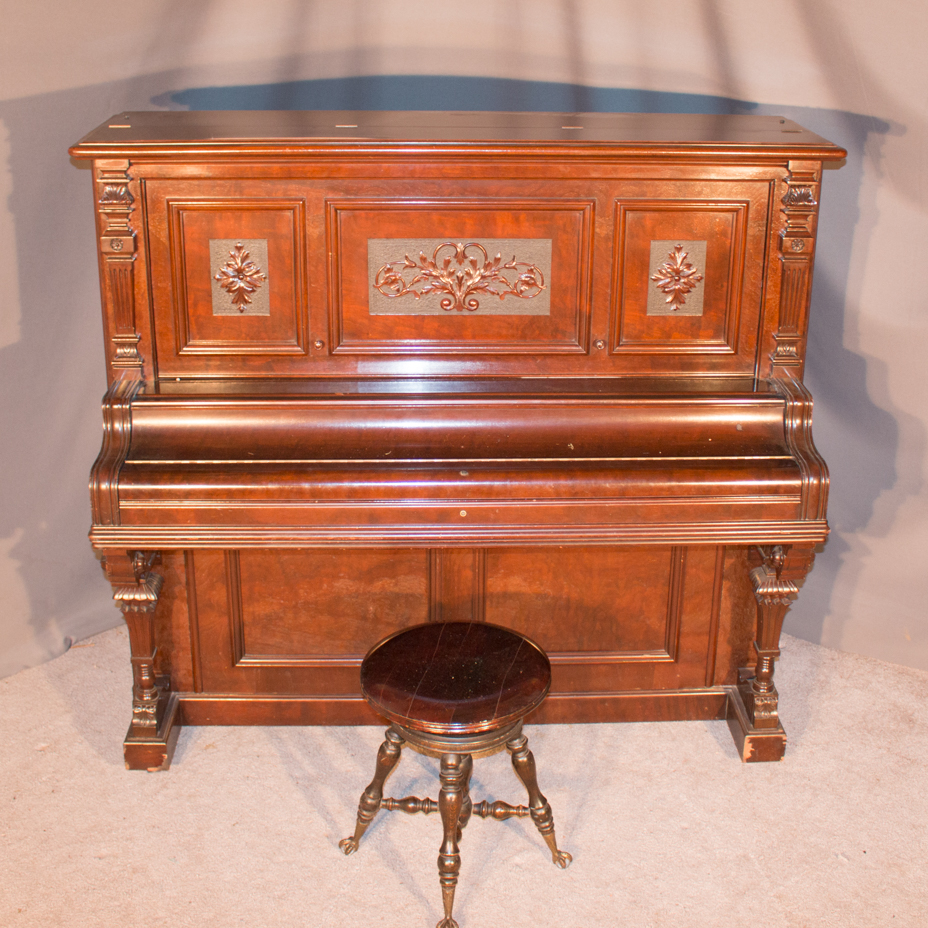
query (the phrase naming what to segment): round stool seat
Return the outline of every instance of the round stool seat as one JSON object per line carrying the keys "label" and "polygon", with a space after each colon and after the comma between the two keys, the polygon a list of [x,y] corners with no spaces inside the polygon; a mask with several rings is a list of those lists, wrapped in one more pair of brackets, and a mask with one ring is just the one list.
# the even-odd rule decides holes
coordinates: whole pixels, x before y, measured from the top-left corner
{"label": "round stool seat", "polygon": [[399,632],[376,644],[363,660],[361,670],[361,691],[373,708],[392,721],[408,729],[440,735],[464,735],[497,730],[519,721],[542,702],[551,684],[550,661],[538,645],[514,631],[486,623],[470,622],[425,623]]}

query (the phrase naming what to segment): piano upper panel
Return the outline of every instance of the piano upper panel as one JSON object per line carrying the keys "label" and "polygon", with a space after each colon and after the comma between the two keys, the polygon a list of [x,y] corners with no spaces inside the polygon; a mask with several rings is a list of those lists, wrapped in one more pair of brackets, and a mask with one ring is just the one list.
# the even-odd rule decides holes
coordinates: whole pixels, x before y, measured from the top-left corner
{"label": "piano upper panel", "polygon": [[509,114],[122,114],[72,148],[74,156],[94,159],[111,372],[136,365],[149,383],[226,379],[305,378],[324,379],[671,376],[769,377],[776,361],[801,371],[822,162],[842,157],[844,151],[777,117],[636,117],[602,114],[522,114],[503,132]]}

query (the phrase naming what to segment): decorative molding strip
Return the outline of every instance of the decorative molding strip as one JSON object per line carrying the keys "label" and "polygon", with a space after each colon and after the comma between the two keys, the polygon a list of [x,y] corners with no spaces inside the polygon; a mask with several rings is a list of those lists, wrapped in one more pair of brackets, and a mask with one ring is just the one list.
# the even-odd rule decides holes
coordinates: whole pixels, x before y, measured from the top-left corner
{"label": "decorative molding strip", "polygon": [[[430,258],[420,249],[418,259],[413,259],[407,251],[402,258],[392,258],[381,264],[373,274],[372,288],[390,300],[411,296],[417,301],[432,294],[443,295],[437,303],[444,312],[478,311],[481,306],[479,297],[495,297],[501,302],[510,296],[518,300],[533,300],[547,290],[544,271],[537,261],[518,261],[514,253],[511,259],[504,261],[502,248],[511,244],[515,253],[522,242],[487,242],[491,249],[501,247],[492,259],[486,246],[478,242],[457,243],[446,240],[435,245]],[[368,244],[382,246],[392,240],[374,240]],[[547,244],[547,255],[550,263],[550,240],[537,240]],[[398,239],[396,245],[407,244]],[[541,311],[547,315],[550,309]]]}
{"label": "decorative molding strip", "polygon": [[406,544],[419,544],[435,546],[480,546],[540,544],[751,544],[779,542],[802,544],[819,544],[827,538],[829,530],[826,521],[796,520],[721,523],[715,522],[665,523],[653,526],[641,523],[601,524],[550,524],[494,526],[451,526],[438,524],[354,526],[293,526],[279,527],[240,525],[147,525],[113,526],[93,525],[90,534],[91,542],[96,548],[118,547],[199,548],[207,549],[260,546],[270,548],[281,548],[335,544],[347,547],[383,547]]}

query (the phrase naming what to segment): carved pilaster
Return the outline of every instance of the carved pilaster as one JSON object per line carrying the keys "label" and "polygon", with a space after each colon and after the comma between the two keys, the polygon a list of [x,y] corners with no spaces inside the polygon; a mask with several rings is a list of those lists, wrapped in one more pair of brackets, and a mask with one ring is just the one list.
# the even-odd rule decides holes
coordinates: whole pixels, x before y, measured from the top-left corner
{"label": "carved pilaster", "polygon": [[127,765],[130,769],[159,769],[167,765],[177,732],[174,726],[177,709],[176,697],[170,694],[170,678],[156,675],[157,646],[155,639],[154,617],[163,583],[163,577],[151,569],[161,560],[158,552],[106,551],[103,560],[103,569],[112,587],[114,601],[123,613],[128,628],[133,676],[132,718],[124,746]]}
{"label": "carved pilaster", "polygon": [[821,166],[819,162],[796,162],[790,162],[786,193],[781,200],[784,223],[780,236],[781,281],[778,328],[775,334],[776,344],[773,360],[774,365],[802,367],[802,343],[810,296],[818,207],[819,186]]}
{"label": "carved pilaster", "polygon": [[134,209],[134,200],[130,188],[129,161],[97,161],[96,166],[97,205],[100,218],[100,250],[103,275],[103,295],[111,317],[113,350],[110,361],[114,369],[142,368],[142,359],[138,349],[140,336],[136,329],[134,314],[134,265],[136,253],[136,236],[130,224],[130,216]]}

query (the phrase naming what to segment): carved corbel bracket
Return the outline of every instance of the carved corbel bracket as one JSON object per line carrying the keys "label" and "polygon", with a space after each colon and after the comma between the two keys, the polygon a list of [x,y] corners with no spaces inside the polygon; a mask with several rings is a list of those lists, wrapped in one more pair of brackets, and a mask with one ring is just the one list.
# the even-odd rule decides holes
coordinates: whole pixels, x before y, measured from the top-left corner
{"label": "carved corbel bracket", "polygon": [[754,643],[757,659],[754,676],[750,683],[748,706],[755,728],[775,728],[779,726],[778,707],[778,694],[773,681],[775,662],[780,657],[779,638],[786,613],[798,594],[798,587],[794,582],[781,576],[786,562],[786,549],[779,545],[767,550],[759,549],[764,563],[750,571],[750,577],[758,609],[757,637]]}
{"label": "carved corbel bracket", "polygon": [[130,190],[129,161],[97,161],[95,179],[99,220],[100,251],[103,274],[103,297],[110,314],[112,328],[110,335],[114,350],[110,362],[114,369],[142,369],[142,359],[138,346],[141,337],[136,329],[134,307],[134,266],[137,245],[135,233],[131,226],[130,217],[134,209],[134,198]]}
{"label": "carved corbel bracket", "polygon": [[775,546],[756,549],[761,563],[751,569],[749,575],[756,602],[757,614],[757,631],[754,643],[756,662],[754,668],[741,668],[738,686],[730,689],[728,711],[729,726],[744,761],[775,761],[783,757],[786,744],[786,734],[779,720],[777,691],[774,682],[775,664],[780,655],[779,640],[785,615],[797,596],[799,585],[806,576],[814,558],[814,549],[811,545]]}
{"label": "carved corbel bracket", "polygon": [[114,601],[122,612],[128,629],[133,677],[132,718],[124,745],[127,766],[131,769],[161,769],[167,766],[177,733],[176,722],[178,705],[168,677],[156,675],[157,646],[155,638],[154,615],[165,579],[152,569],[160,562],[160,552],[106,550],[103,559],[103,569],[112,587]]}
{"label": "carved corbel bracket", "polygon": [[[123,565],[120,561],[112,573],[107,565],[107,573],[113,586],[113,597],[115,602],[124,613],[154,613],[163,583],[163,577],[150,570],[156,563],[160,563],[160,554],[156,552],[143,552],[137,551],[131,553],[131,563],[132,579],[127,583],[124,578],[118,574]],[[111,563],[108,557],[107,564]]]}

